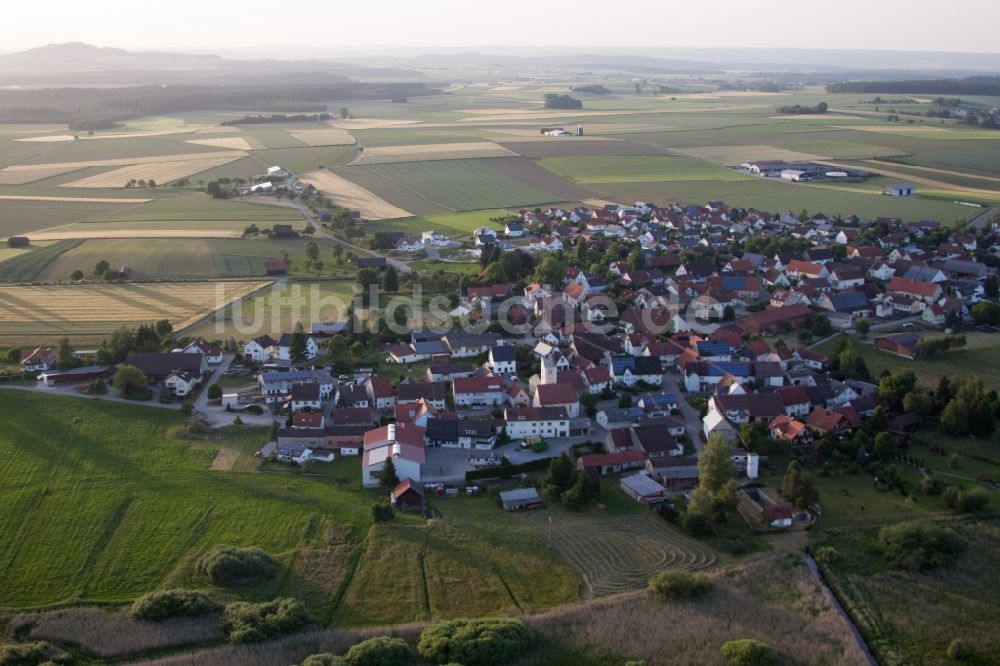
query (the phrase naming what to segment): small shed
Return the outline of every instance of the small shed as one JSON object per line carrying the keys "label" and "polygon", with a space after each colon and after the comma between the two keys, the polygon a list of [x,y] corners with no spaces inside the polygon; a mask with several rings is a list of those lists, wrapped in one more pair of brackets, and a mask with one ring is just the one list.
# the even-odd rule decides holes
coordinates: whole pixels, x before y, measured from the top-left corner
{"label": "small shed", "polygon": [[221,405],[223,409],[237,409],[239,405],[239,397],[238,393],[232,392],[230,393],[223,393],[221,399]]}
{"label": "small shed", "polygon": [[536,489],[534,488],[521,488],[513,490],[501,492],[500,497],[503,508],[508,511],[511,511],[541,507],[543,503]]}
{"label": "small shed", "polygon": [[631,499],[650,507],[658,507],[666,498],[666,488],[645,474],[640,473],[625,477],[620,480],[620,487]]}
{"label": "small shed", "polygon": [[890,196],[901,197],[916,196],[916,187],[909,184],[894,184],[889,186],[882,188],[882,194]]}
{"label": "small shed", "polygon": [[266,275],[283,275],[287,274],[287,261],[280,259],[270,259],[264,261],[264,270]]}
{"label": "small shed", "polygon": [[422,509],[424,501],[424,490],[422,484],[409,478],[406,478],[392,489],[390,493],[390,502],[392,506],[398,509]]}
{"label": "small shed", "polygon": [[770,527],[780,529],[786,529],[792,527],[792,516],[793,514],[791,505],[784,503],[778,503],[776,504],[767,504],[764,508]]}

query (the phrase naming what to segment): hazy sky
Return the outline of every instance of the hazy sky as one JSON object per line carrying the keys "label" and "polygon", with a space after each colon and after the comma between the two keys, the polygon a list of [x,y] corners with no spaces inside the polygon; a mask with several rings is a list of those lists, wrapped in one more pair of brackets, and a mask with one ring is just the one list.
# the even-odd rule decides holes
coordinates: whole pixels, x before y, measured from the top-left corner
{"label": "hazy sky", "polygon": [[747,47],[846,48],[986,52],[1000,51],[996,28],[1000,23],[999,0],[963,0],[952,5],[922,0],[832,0],[764,3],[748,0],[504,0],[484,2],[473,0],[302,0],[287,2],[268,0],[171,0],[159,3],[123,3],[119,0],[3,2],[0,49],[10,51],[56,42],[82,41],[104,46],[183,49],[211,52],[238,49],[293,47],[297,58],[305,47],[317,47],[324,52],[368,50],[379,53],[402,47],[483,49],[492,46],[571,46],[594,52],[642,47]]}

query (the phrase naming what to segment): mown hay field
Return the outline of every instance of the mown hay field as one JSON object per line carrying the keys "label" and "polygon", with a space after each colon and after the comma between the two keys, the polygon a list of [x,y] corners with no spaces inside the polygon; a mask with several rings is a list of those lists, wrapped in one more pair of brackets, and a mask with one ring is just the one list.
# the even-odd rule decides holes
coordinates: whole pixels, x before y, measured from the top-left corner
{"label": "mown hay field", "polygon": [[356,625],[395,623],[463,617],[512,614],[519,611],[534,612],[579,599],[579,581],[574,573],[543,545],[542,537],[517,517],[503,513],[499,506],[487,498],[464,499],[434,504],[443,517],[425,523],[376,526],[370,533],[356,571],[335,618],[335,624]]}
{"label": "mown hay field", "polygon": [[366,219],[376,220],[392,218],[409,217],[411,213],[388,202],[369,190],[346,179],[339,175],[326,171],[307,173],[299,179],[304,183],[311,184],[329,197],[337,204],[348,209],[360,211]]}
{"label": "mown hay field", "polygon": [[84,335],[107,332],[123,324],[133,324],[166,318],[179,330],[244,296],[266,286],[270,282],[249,280],[237,282],[200,282],[165,284],[103,284],[0,287],[0,342],[9,337],[32,335],[44,337]]}
{"label": "mown hay field", "polygon": [[491,160],[468,159],[436,161],[421,163],[405,163],[370,165],[363,167],[445,208],[456,211],[463,211],[526,205],[537,205],[562,201],[560,197],[510,176],[491,166]]}
{"label": "mown hay field", "polygon": [[127,166],[66,183],[60,186],[67,188],[123,188],[132,180],[153,181],[158,184],[166,184],[211,169],[222,166],[242,157],[231,157],[196,159],[188,159],[181,161],[148,163]]}
{"label": "mown hay field", "polygon": [[[582,578],[589,596],[600,596],[619,593],[644,587],[655,573],[668,570],[693,571],[707,568],[716,563],[717,557],[710,547],[685,535],[652,512],[602,517],[584,516],[563,511],[553,512],[551,531],[553,547]],[[550,530],[547,511],[526,514],[526,519],[542,536]]]}

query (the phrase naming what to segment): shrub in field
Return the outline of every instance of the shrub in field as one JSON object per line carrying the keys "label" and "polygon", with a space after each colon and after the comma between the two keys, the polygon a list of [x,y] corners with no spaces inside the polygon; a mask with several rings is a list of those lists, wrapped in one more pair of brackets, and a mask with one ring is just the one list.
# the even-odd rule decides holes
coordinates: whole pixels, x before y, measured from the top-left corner
{"label": "shrub in field", "polygon": [[70,656],[54,648],[44,641],[14,644],[0,646],[0,666],[38,666],[44,664],[64,664],[73,661]]}
{"label": "shrub in field", "polygon": [[207,398],[211,400],[216,400],[222,398],[222,388],[217,384],[211,384],[207,390]]}
{"label": "shrub in field", "polygon": [[956,661],[964,661],[968,659],[972,656],[971,650],[966,642],[963,639],[957,638],[952,640],[947,649],[947,655],[949,659]]}
{"label": "shrub in field", "polygon": [[682,520],[682,528],[687,532],[693,536],[700,537],[712,534],[713,530],[712,524],[710,520],[705,514],[695,511],[688,511],[684,516]]}
{"label": "shrub in field", "polygon": [[373,503],[371,506],[371,512],[374,522],[387,522],[393,520],[395,513],[393,509],[390,505],[381,503]]}
{"label": "shrub in field", "polygon": [[680,571],[667,571],[659,574],[651,579],[649,583],[650,593],[663,600],[682,600],[698,598],[708,593],[712,588],[713,584],[706,576]]}
{"label": "shrub in field", "polygon": [[135,619],[147,621],[160,621],[176,617],[190,617],[204,615],[219,609],[220,605],[212,601],[202,593],[181,589],[173,589],[148,593],[135,601],[129,609],[129,615]]}
{"label": "shrub in field", "polygon": [[265,552],[257,547],[239,548],[228,545],[218,545],[200,557],[195,567],[199,573],[206,575],[213,584],[225,586],[244,585],[270,579],[278,572],[278,564]]}
{"label": "shrub in field", "polygon": [[953,532],[937,525],[910,522],[884,527],[878,533],[878,548],[884,559],[893,567],[915,572],[950,564],[954,557],[963,550],[964,544]]}
{"label": "shrub in field", "polygon": [[328,653],[321,653],[308,656],[299,666],[348,666],[349,663],[346,658]]}
{"label": "shrub in field", "polygon": [[989,494],[983,489],[979,487],[975,487],[968,490],[963,490],[957,493],[954,509],[962,513],[971,513],[982,510],[989,503]]}
{"label": "shrub in field", "polygon": [[221,626],[233,643],[247,643],[263,641],[301,629],[313,621],[308,611],[298,600],[289,598],[279,598],[272,601],[263,603],[236,602],[227,606],[222,619]]}
{"label": "shrub in field", "polygon": [[754,639],[739,639],[729,641],[723,644],[721,651],[724,657],[734,666],[778,666],[782,662],[779,654],[764,642]]}
{"label": "shrub in field", "polygon": [[412,663],[414,656],[408,644],[402,638],[392,638],[383,636],[368,639],[357,644],[350,648],[346,655],[347,662],[352,666],[408,666]]}
{"label": "shrub in field", "polygon": [[534,640],[534,632],[521,621],[512,619],[481,619],[477,620],[454,620],[440,623],[427,628],[421,634],[417,647],[418,654],[425,660],[440,664],[455,662],[468,666],[494,666],[512,662],[524,656],[530,649]]}

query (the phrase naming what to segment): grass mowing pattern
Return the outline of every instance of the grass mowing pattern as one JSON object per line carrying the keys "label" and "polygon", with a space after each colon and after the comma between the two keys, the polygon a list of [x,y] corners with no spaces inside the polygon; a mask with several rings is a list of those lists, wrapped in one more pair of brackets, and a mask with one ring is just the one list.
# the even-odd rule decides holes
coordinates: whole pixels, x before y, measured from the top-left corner
{"label": "grass mowing pattern", "polygon": [[372,529],[356,571],[335,618],[335,624],[353,625],[394,623],[485,616],[522,611],[533,612],[578,599],[579,580],[570,569],[546,549],[536,530],[516,516],[504,513],[489,497],[465,498],[435,503],[433,509],[443,517],[426,523],[410,517],[398,516],[395,524],[377,525]]}
{"label": "grass mowing pattern", "polygon": [[372,165],[363,167],[443,207],[457,211],[465,211],[526,205],[537,205],[559,201],[558,197],[505,174],[491,167],[486,160],[445,160],[420,163],[403,163]]}
{"label": "grass mowing pattern", "polygon": [[[582,577],[589,592],[595,596],[614,594],[644,587],[654,574],[667,570],[693,571],[708,567],[715,563],[716,557],[709,547],[685,536],[651,513],[600,518],[589,518],[560,511],[554,518],[552,525],[552,545]],[[547,512],[535,512],[526,515],[526,519],[542,533],[548,531]]]}
{"label": "grass mowing pattern", "polygon": [[29,251],[6,260],[0,263],[0,281],[31,281],[51,262],[56,259],[62,254],[77,247],[83,241],[77,240],[62,240],[40,248]]}
{"label": "grass mowing pattern", "polygon": [[[84,600],[123,601],[168,584],[192,583],[196,587],[206,586],[191,573],[193,556],[217,544],[260,545],[286,564],[295,550],[321,537],[308,535],[310,523],[331,515],[347,530],[368,528],[367,502],[359,501],[355,484],[342,485],[324,477],[304,479],[285,473],[271,474],[221,473],[208,469],[216,449],[223,440],[250,449],[266,439],[265,429],[243,429],[217,433],[210,442],[171,436],[183,419],[176,411],[5,391],[0,402],[0,417],[6,426],[0,434],[0,475],[13,481],[0,487],[0,529],[7,537],[0,544],[0,608],[27,607]],[[279,574],[271,589],[240,592],[243,597],[278,592],[288,578]]]}

